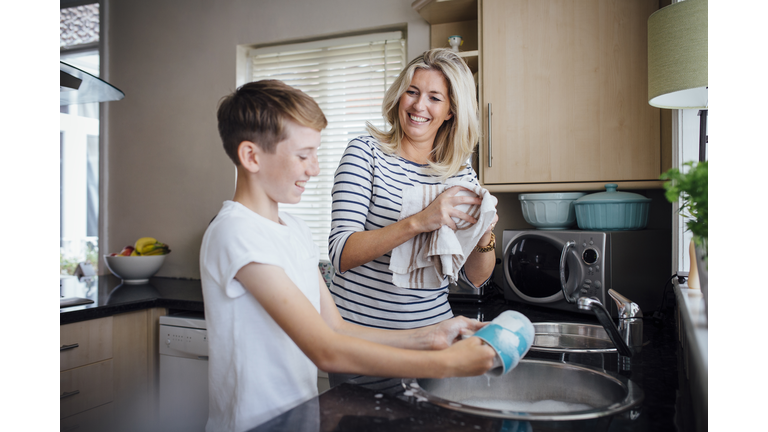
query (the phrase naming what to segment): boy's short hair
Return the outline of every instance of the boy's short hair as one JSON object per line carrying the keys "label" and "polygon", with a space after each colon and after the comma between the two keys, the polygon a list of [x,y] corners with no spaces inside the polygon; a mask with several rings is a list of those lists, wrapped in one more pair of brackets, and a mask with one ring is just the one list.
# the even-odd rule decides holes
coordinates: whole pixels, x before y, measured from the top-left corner
{"label": "boy's short hair", "polygon": [[278,80],[262,80],[245,84],[229,95],[224,97],[220,102],[217,115],[219,133],[226,153],[235,164],[239,166],[238,148],[241,142],[246,141],[253,142],[266,152],[271,154],[275,152],[277,144],[287,138],[285,125],[287,121],[292,121],[301,126],[312,128],[319,131],[327,127],[327,120],[316,102],[305,93]]}

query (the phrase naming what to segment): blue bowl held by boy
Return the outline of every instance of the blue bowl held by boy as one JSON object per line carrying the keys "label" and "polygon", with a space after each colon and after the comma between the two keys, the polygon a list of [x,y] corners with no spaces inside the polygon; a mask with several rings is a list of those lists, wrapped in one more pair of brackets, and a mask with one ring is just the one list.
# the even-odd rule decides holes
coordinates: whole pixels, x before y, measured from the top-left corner
{"label": "blue bowl held by boy", "polygon": [[535,336],[535,328],[529,319],[519,312],[507,310],[473,335],[481,339],[493,348],[497,354],[494,360],[494,367],[485,374],[492,376],[501,376],[515,368],[531,347]]}

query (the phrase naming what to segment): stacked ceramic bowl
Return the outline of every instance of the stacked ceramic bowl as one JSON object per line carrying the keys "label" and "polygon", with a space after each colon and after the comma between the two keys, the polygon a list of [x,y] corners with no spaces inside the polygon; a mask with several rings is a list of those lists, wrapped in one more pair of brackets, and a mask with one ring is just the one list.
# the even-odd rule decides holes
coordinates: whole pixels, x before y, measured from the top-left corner
{"label": "stacked ceramic bowl", "polygon": [[519,200],[521,204],[524,220],[538,229],[551,230],[569,229],[576,221],[574,202],[586,194],[581,192],[555,192],[553,193],[524,193],[519,195]]}
{"label": "stacked ceramic bowl", "polygon": [[651,199],[635,193],[617,191],[617,184],[610,183],[605,185],[606,191],[587,195],[577,200],[574,204],[578,226],[581,230],[640,230],[645,228],[647,224]]}

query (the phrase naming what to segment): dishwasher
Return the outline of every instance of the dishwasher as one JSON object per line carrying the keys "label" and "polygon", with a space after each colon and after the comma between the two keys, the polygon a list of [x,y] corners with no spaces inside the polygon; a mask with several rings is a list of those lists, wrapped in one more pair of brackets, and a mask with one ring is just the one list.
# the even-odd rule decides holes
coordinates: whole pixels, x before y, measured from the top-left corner
{"label": "dishwasher", "polygon": [[159,372],[159,419],[163,431],[205,431],[208,415],[208,344],[206,323],[202,312],[187,312],[159,317],[159,354],[160,359]]}

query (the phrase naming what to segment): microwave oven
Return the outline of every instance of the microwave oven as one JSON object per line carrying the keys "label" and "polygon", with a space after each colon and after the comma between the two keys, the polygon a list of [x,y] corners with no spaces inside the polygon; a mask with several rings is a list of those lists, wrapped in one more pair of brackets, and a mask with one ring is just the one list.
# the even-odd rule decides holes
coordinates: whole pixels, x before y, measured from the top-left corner
{"label": "microwave oven", "polygon": [[671,256],[671,232],[667,230],[648,230],[632,231],[535,230],[504,230],[502,238],[502,261],[501,284],[505,299],[518,302],[563,310],[592,314],[591,311],[580,310],[575,302],[566,301],[564,291],[572,299],[584,296],[598,298],[612,316],[617,317],[617,306],[607,293],[612,289],[638,304],[642,312],[647,315],[661,307],[664,285],[672,273]]}

